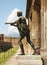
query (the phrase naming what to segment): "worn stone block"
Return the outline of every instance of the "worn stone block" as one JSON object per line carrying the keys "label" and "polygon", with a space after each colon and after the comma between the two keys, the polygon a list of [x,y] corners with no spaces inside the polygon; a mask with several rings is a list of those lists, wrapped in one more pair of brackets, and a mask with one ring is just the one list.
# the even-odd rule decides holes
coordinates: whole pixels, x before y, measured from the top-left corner
{"label": "worn stone block", "polygon": [[17,55],[16,57],[17,65],[43,65],[41,58],[41,56],[39,55]]}
{"label": "worn stone block", "polygon": [[42,61],[40,60],[18,60],[18,65],[42,65]]}
{"label": "worn stone block", "polygon": [[41,56],[39,55],[17,55],[16,58],[18,60],[41,60]]}

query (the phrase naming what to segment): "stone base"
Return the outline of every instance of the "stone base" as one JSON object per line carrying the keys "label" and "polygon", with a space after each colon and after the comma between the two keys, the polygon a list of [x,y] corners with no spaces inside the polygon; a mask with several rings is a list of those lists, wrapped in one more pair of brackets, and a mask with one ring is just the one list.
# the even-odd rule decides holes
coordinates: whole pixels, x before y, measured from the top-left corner
{"label": "stone base", "polygon": [[39,55],[17,55],[16,57],[17,65],[43,65],[41,58],[41,56]]}

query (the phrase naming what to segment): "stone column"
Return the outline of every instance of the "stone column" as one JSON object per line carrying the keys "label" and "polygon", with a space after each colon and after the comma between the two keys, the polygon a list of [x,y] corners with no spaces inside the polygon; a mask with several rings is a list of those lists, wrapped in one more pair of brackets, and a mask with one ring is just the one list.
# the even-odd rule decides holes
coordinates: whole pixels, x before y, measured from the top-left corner
{"label": "stone column", "polygon": [[30,34],[30,38],[33,43],[34,43],[35,47],[35,48],[39,48],[36,50],[39,54],[40,50],[40,7],[41,3],[40,5],[40,0],[35,0],[34,5],[35,6],[31,9],[30,10],[31,13],[29,19],[29,24]]}
{"label": "stone column", "polygon": [[36,11],[33,10],[32,15],[32,39],[34,43],[36,48],[38,48],[40,43],[39,44],[40,39],[39,41],[40,36],[39,31],[40,33],[39,28],[39,24],[40,26],[39,21],[39,15],[36,9]]}
{"label": "stone column", "polygon": [[47,48],[47,0],[45,0],[45,48]]}
{"label": "stone column", "polygon": [[41,0],[41,54],[44,58],[46,54],[47,56],[47,15],[46,8],[45,4],[47,4],[46,0]]}
{"label": "stone column", "polygon": [[45,23],[44,18],[45,20],[44,15],[44,0],[41,0],[41,48],[44,48],[45,38]]}
{"label": "stone column", "polygon": [[40,0],[35,0],[34,6],[32,10],[32,39],[34,43],[36,48],[40,48],[40,4],[41,6]]}

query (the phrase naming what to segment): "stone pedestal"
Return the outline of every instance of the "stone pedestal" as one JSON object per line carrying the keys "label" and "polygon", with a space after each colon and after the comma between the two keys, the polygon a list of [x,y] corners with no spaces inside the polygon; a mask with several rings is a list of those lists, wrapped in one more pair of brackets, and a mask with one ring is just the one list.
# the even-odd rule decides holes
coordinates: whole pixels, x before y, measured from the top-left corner
{"label": "stone pedestal", "polygon": [[16,57],[17,65],[43,65],[41,58],[41,56],[39,55],[17,55]]}

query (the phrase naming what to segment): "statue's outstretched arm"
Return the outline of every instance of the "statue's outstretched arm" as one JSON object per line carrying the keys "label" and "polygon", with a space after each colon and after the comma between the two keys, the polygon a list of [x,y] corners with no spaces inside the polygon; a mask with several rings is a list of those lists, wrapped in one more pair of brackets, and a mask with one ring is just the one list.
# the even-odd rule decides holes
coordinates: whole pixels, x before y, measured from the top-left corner
{"label": "statue's outstretched arm", "polygon": [[16,26],[17,27],[18,20],[17,20],[13,22],[8,23],[10,22],[6,22],[5,24],[9,24],[13,26]]}
{"label": "statue's outstretched arm", "polygon": [[17,20],[13,22],[7,22],[4,24],[17,24],[18,20]]}

